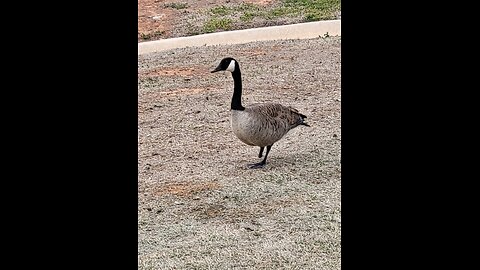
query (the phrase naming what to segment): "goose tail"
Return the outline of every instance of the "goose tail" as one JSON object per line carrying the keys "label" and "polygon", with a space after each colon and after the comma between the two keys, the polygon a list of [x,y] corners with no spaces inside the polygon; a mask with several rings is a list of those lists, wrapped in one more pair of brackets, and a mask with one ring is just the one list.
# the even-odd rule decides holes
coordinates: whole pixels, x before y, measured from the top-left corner
{"label": "goose tail", "polygon": [[304,122],[306,120],[304,119],[308,117],[302,114],[299,114],[299,115],[301,118],[301,123],[298,125],[303,125],[309,127],[311,127],[308,123]]}

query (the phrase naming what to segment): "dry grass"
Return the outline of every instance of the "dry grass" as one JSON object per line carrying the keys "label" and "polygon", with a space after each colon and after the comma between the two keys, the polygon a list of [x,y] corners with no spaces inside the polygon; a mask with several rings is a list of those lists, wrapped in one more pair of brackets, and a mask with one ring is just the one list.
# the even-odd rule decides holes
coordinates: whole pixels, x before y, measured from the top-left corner
{"label": "dry grass", "polygon": [[[139,269],[340,269],[341,242],[340,237],[341,224],[340,181],[341,176],[340,153],[341,136],[340,127],[340,37],[322,39],[260,42],[236,45],[180,49],[139,56],[138,106],[139,116],[139,152],[138,261]],[[312,127],[297,127],[272,147],[265,169],[249,170],[245,164],[259,161],[257,148],[242,144],[231,132],[229,120],[229,106],[233,85],[231,75],[209,74],[222,58],[230,55],[240,61],[244,85],[243,103],[274,101],[295,107],[308,116],[308,121]]]}

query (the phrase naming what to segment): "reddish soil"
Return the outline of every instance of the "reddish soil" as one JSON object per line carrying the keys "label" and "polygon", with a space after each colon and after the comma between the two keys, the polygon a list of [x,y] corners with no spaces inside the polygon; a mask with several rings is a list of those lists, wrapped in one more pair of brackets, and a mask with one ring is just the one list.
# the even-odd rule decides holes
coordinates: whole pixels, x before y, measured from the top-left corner
{"label": "reddish soil", "polygon": [[[237,0],[200,0],[196,1],[174,0],[138,0],[138,38],[139,42],[142,41],[169,38],[173,37],[173,31],[175,27],[179,25],[179,22],[184,21],[190,14],[194,14],[201,10],[214,6],[229,4],[246,2],[261,5],[272,5],[277,0],[249,0],[245,1]],[[187,3],[187,7],[178,9],[171,7],[171,4],[176,4],[180,4]]]}

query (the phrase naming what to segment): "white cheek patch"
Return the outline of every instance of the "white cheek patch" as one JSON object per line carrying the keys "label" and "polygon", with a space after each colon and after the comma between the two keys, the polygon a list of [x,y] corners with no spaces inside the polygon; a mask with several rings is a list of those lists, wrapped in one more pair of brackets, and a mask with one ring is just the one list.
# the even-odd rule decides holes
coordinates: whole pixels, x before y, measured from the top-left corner
{"label": "white cheek patch", "polygon": [[231,60],[230,64],[229,65],[226,70],[232,72],[234,72],[235,68],[235,60]]}

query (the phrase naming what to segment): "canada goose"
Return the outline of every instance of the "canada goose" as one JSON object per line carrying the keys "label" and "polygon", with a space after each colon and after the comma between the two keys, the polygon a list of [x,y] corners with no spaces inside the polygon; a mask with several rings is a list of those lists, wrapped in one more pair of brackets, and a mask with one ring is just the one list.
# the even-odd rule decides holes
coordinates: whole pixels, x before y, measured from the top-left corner
{"label": "canada goose", "polygon": [[248,145],[261,147],[258,157],[261,158],[265,147],[267,148],[264,159],[260,162],[248,165],[251,168],[262,168],[266,163],[267,157],[273,144],[279,140],[290,130],[300,125],[309,126],[303,119],[307,117],[294,108],[275,103],[253,104],[246,107],[242,106],[241,100],[242,90],[242,83],[240,67],[238,61],[230,57],[222,59],[220,63],[211,73],[222,71],[231,71],[234,82],[234,89],[231,104],[231,126],[234,133],[241,141]]}

